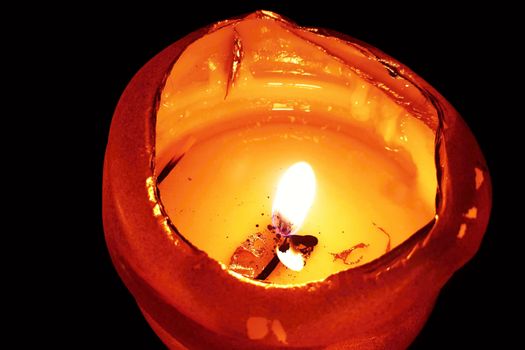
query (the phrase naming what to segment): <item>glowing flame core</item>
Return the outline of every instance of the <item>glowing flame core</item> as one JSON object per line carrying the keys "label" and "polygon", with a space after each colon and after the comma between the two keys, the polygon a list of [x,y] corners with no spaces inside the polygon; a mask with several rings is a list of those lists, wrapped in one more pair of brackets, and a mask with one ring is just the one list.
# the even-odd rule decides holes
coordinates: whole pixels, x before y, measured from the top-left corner
{"label": "glowing flame core", "polygon": [[289,235],[297,232],[302,225],[313,202],[316,190],[316,179],[312,168],[308,163],[303,161],[294,164],[288,168],[281,178],[279,182],[275,198],[273,203],[272,214],[272,218],[274,226],[279,227],[283,218],[291,227]]}

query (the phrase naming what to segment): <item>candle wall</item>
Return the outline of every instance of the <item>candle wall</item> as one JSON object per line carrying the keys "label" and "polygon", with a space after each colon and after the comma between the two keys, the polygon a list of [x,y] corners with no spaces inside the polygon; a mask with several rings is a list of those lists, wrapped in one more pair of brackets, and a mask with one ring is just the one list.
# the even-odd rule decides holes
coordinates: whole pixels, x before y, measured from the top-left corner
{"label": "candle wall", "polygon": [[[202,35],[234,22],[230,21],[194,33],[171,46],[147,64],[132,81],[121,98],[113,120],[105,163],[104,186],[104,224],[108,246],[118,272],[137,300],[147,319],[163,340],[172,347],[241,348],[263,349],[279,346],[305,348],[405,348],[416,335],[426,319],[440,288],[454,271],[467,261],[477,250],[487,222],[490,208],[490,181],[483,158],[472,135],[455,110],[431,87],[404,66],[375,49],[351,39],[343,52],[332,46],[343,41],[307,31],[302,39],[315,42],[329,52],[341,54],[340,59],[348,63],[383,90],[382,94],[417,117],[436,134],[436,175],[438,187],[436,206],[436,219],[390,252],[367,264],[332,275],[324,281],[290,287],[270,286],[232,275],[225,267],[194,246],[172,223],[159,197],[157,182],[163,160],[155,157],[155,151],[174,146],[161,143],[162,135],[156,132],[156,113],[160,94],[171,67],[187,46]],[[190,129],[196,130],[204,119],[194,118],[195,124],[184,124],[188,129],[169,127],[165,130],[182,135]],[[248,17],[282,22],[275,14],[259,12]],[[230,113],[215,115],[227,124],[229,116],[239,115],[234,109]]]}

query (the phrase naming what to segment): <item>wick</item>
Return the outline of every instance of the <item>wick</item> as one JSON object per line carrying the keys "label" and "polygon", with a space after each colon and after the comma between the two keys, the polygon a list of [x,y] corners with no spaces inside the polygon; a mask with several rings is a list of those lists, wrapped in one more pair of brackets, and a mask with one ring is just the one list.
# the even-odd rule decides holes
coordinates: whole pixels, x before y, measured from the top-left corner
{"label": "wick", "polygon": [[290,236],[292,232],[292,224],[284,218],[283,218],[279,212],[275,213],[277,214],[272,215],[272,221],[276,224],[273,226],[278,232],[278,233],[284,236]]}
{"label": "wick", "polygon": [[[292,244],[305,258],[308,258],[312,252],[314,248],[318,243],[318,239],[314,236],[308,235],[303,236],[299,235],[291,235],[285,237],[283,242],[279,245],[278,249],[283,253],[290,249]],[[280,263],[279,257],[275,253],[271,260],[261,272],[254,279],[261,280],[267,279],[270,275]],[[279,237],[281,236],[280,232],[275,234]]]}
{"label": "wick", "polygon": [[[255,279],[259,280],[263,280],[267,279],[272,272],[273,272],[280,262],[280,261],[276,253],[275,253],[270,261],[265,267],[255,278]],[[288,241],[288,237],[285,237],[284,242],[280,245],[278,249],[282,252],[284,252],[289,249],[290,245]]]}
{"label": "wick", "polygon": [[271,260],[268,264],[255,278],[257,280],[264,280],[268,278],[269,276],[275,269],[278,265],[280,261],[277,255],[275,253],[273,257]]}

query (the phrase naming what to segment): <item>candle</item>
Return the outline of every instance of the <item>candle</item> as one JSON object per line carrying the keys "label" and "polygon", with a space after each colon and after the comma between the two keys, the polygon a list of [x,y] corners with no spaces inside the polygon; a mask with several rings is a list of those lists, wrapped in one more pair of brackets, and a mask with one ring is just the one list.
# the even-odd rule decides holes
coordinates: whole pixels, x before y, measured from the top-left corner
{"label": "candle", "polygon": [[140,71],[124,92],[114,117],[106,155],[104,181],[104,221],[107,243],[117,270],[138,301],[145,316],[162,340],[172,348],[245,348],[262,349],[274,347],[405,348],[417,334],[431,310],[437,294],[446,280],[476,252],[487,223],[490,207],[490,178],[480,151],[473,136],[452,107],[434,89],[407,68],[376,49],[339,34],[301,28],[270,12],[260,11],[241,19],[224,21],[187,36],[157,56]]}

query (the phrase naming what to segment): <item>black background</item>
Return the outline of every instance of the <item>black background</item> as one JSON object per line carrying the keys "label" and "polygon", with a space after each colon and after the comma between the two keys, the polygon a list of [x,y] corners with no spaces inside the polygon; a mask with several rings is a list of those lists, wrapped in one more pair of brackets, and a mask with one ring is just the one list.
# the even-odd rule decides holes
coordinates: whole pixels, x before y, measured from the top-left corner
{"label": "black background", "polygon": [[114,271],[105,246],[101,216],[102,163],[112,114],[120,95],[135,72],[157,53],[186,34],[207,24],[262,8],[275,11],[302,25],[330,28],[350,35],[375,46],[404,63],[430,83],[451,102],[467,121],[485,154],[494,184],[494,206],[490,224],[479,252],[466,266],[456,273],[442,291],[430,319],[410,349],[474,348],[497,342],[500,346],[512,338],[505,299],[510,298],[511,285],[507,280],[507,259],[503,259],[508,245],[504,239],[505,232],[513,227],[502,217],[506,205],[499,202],[498,184],[502,178],[503,159],[499,154],[507,145],[496,122],[505,116],[501,100],[503,79],[499,78],[501,52],[506,36],[505,30],[494,22],[507,21],[507,17],[491,7],[478,6],[462,10],[452,5],[425,3],[414,6],[395,4],[383,5],[375,3],[368,8],[362,8],[350,2],[347,9],[333,1],[320,1],[312,6],[301,2],[274,2],[239,1],[209,5],[199,3],[188,9],[186,4],[178,9],[170,9],[159,6],[129,5],[114,12],[102,7],[73,10],[76,15],[63,18],[61,31],[75,30],[75,39],[69,41],[62,59],[74,62],[75,82],[76,94],[82,94],[82,103],[77,112],[82,120],[80,127],[91,126],[88,137],[90,158],[93,162],[85,171],[90,179],[86,193],[94,203],[86,219],[86,234],[82,239],[82,276],[79,297],[70,305],[73,309],[82,304],[73,322],[77,324],[73,344],[88,343],[99,348],[140,349],[162,349],[162,345],[141,315],[133,299]]}

